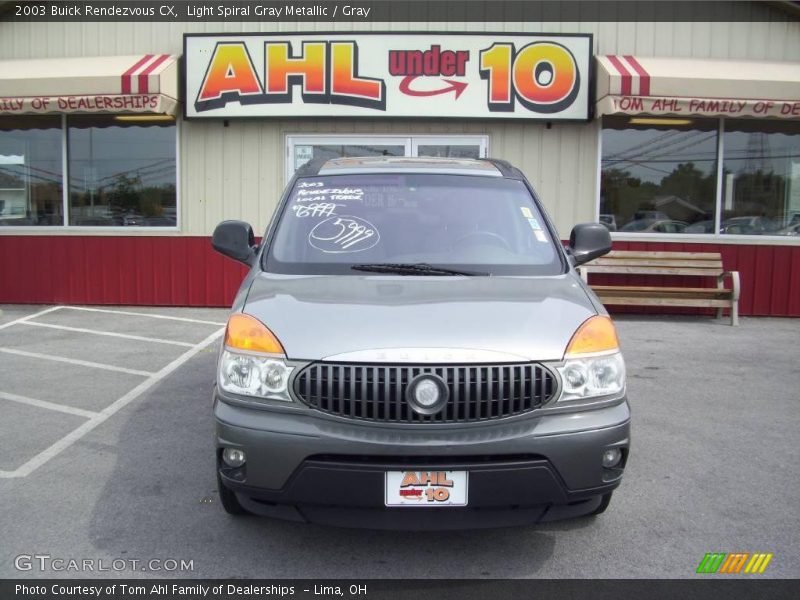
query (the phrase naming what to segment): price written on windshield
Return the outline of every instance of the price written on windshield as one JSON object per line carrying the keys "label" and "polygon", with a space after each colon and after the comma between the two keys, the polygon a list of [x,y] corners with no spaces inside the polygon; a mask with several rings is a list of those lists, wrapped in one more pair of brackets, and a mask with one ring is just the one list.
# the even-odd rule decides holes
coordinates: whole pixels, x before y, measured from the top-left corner
{"label": "price written on windshield", "polygon": [[353,216],[335,216],[322,221],[313,228],[309,234],[309,245],[325,253],[335,253],[358,252],[374,247],[380,241],[380,236],[376,228],[366,220]]}

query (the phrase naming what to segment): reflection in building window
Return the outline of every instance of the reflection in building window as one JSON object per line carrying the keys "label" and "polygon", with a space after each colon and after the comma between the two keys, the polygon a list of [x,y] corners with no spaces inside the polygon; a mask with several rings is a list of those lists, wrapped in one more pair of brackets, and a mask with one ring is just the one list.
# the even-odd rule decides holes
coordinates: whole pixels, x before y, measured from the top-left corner
{"label": "reflection in building window", "polygon": [[722,234],[782,235],[793,236],[798,235],[797,227],[800,223],[800,123],[793,121],[749,121],[725,120],[724,145],[722,212]]}
{"label": "reflection in building window", "polygon": [[80,226],[176,226],[176,161],[175,122],[162,117],[126,116],[103,116],[68,116],[69,224]]}
{"label": "reflection in building window", "polygon": [[295,169],[299,169],[302,165],[311,160],[322,159],[329,160],[338,158],[376,156],[403,156],[406,147],[402,145],[370,145],[338,144],[315,144],[311,145],[295,145]]}
{"label": "reflection in building window", "polygon": [[417,155],[421,157],[465,158],[477,159],[480,158],[480,145],[448,144],[433,144],[431,145],[419,145],[417,149]]}
{"label": "reflection in building window", "polygon": [[[603,122],[600,220],[613,231],[648,233],[714,233],[717,177],[717,132],[720,124],[716,120],[606,117]],[[727,119],[724,124],[721,188],[720,234],[800,236],[800,123],[789,120],[763,120]]]}
{"label": "reflection in building window", "polygon": [[16,116],[0,118],[0,226],[63,225],[61,119],[57,116]]}
{"label": "reflection in building window", "polygon": [[603,121],[600,220],[613,231],[644,233],[713,233],[716,199],[718,122],[713,120],[607,117]]}

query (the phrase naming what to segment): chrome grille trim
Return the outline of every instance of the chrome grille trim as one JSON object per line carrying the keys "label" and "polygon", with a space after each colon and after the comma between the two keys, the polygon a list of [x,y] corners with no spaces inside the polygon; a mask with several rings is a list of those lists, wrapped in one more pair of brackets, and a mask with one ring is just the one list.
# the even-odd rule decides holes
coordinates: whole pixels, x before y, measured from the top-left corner
{"label": "chrome grille trim", "polygon": [[[555,375],[543,365],[536,363],[468,364],[433,365],[429,364],[376,364],[316,362],[307,366],[294,377],[293,388],[295,396],[306,405],[327,414],[367,421],[393,423],[466,423],[493,420],[524,414],[541,407],[553,397],[557,387]],[[432,373],[442,378],[450,392],[448,401],[442,410],[434,415],[422,415],[413,411],[406,400],[406,389],[410,380],[422,373]]]}

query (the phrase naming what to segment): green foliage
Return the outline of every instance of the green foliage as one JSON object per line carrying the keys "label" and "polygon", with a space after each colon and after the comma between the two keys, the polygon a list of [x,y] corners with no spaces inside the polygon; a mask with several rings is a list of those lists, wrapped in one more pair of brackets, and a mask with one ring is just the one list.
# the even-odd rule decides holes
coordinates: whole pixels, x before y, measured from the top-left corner
{"label": "green foliage", "polygon": [[670,174],[661,179],[661,195],[672,195],[696,204],[713,202],[715,198],[716,180],[716,172],[705,175],[691,162],[679,164]]}
{"label": "green foliage", "polygon": [[113,185],[108,193],[108,201],[110,205],[121,209],[125,211],[134,211],[138,209],[139,205],[140,193],[138,189],[141,185],[141,179],[138,175],[130,176],[121,174],[116,177]]}
{"label": "green foliage", "polygon": [[[655,205],[654,199],[673,196],[699,207],[713,207],[715,202],[716,176],[715,172],[705,175],[691,162],[679,164],[657,184],[633,176],[629,171],[612,168],[603,170],[601,176],[602,193],[604,204],[601,212],[616,214],[618,223],[625,223],[634,219],[637,212],[663,210]],[[686,218],[681,214],[667,216],[678,219]]]}

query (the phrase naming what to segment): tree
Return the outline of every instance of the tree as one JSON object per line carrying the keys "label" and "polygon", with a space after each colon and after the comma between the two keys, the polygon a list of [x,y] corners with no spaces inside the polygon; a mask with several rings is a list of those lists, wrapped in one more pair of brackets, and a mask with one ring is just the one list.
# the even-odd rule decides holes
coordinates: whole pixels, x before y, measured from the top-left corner
{"label": "tree", "polygon": [[141,179],[138,175],[129,177],[124,174],[120,174],[115,179],[113,187],[109,190],[109,202],[110,206],[120,208],[126,211],[131,211],[138,210],[139,206],[140,194],[138,189],[141,185]]}
{"label": "tree", "polygon": [[716,178],[714,174],[705,175],[691,162],[680,164],[668,175],[661,179],[661,195],[672,195],[692,203],[698,206],[714,205]]}

